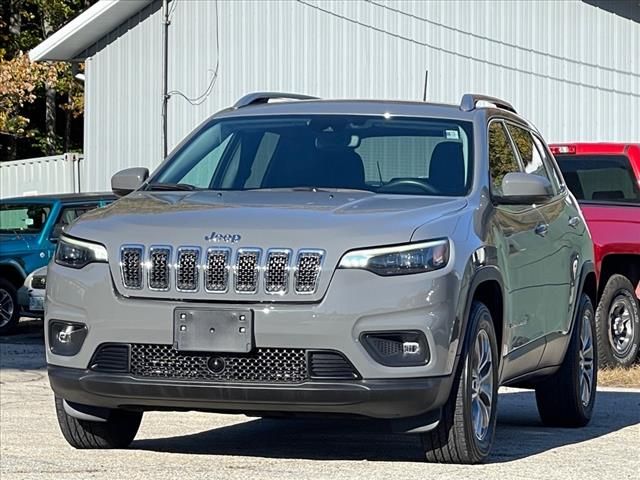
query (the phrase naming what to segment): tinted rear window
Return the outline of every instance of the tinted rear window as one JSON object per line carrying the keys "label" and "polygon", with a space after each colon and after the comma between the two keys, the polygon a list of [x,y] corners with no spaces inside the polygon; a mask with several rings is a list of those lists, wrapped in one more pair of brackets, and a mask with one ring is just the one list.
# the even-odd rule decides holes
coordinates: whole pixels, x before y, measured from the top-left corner
{"label": "tinted rear window", "polygon": [[640,190],[632,170],[628,157],[621,155],[555,155],[567,185],[577,199],[596,202],[623,202],[640,203]]}

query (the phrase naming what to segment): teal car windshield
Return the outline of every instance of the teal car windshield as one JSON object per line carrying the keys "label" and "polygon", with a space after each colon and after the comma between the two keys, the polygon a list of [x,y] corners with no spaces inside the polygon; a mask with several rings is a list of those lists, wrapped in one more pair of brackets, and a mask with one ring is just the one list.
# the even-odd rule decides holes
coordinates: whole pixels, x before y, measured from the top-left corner
{"label": "teal car windshield", "polygon": [[378,193],[449,196],[464,196],[471,186],[472,158],[472,123],[445,119],[418,119],[388,116],[324,115],[280,115],[272,117],[221,119],[204,127],[185,143],[151,180],[148,189],[199,189],[232,190],[319,188],[362,190]]}
{"label": "teal car windshield", "polygon": [[0,203],[0,233],[29,233],[33,234],[41,232],[51,211],[51,206],[50,204]]}

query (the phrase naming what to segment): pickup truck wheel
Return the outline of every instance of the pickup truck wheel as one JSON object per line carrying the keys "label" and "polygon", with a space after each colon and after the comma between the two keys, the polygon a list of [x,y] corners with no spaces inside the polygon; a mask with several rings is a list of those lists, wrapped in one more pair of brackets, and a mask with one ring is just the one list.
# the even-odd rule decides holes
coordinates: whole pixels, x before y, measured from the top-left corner
{"label": "pickup truck wheel", "polygon": [[55,403],[57,418],[62,433],[67,442],[76,449],[103,449],[126,448],[133,440],[139,428],[142,417],[142,412],[135,412],[113,409],[105,422],[99,422],[80,420],[71,416],[64,410],[63,399],[56,396]]}
{"label": "pickup truck wheel", "polygon": [[17,291],[14,285],[4,279],[0,279],[0,335],[6,335],[12,332],[18,324],[19,318],[19,307],[17,299]]}
{"label": "pickup truck wheel", "polygon": [[623,275],[615,274],[610,277],[602,293],[600,301],[596,311],[596,333],[600,367],[614,367],[618,366],[625,367],[631,366],[636,360],[640,343],[640,316],[633,286],[629,280]]}
{"label": "pickup truck wheel", "polygon": [[485,305],[479,302],[473,302],[468,325],[473,329],[470,344],[461,360],[461,367],[455,380],[449,400],[444,407],[439,424],[434,430],[422,434],[422,441],[427,461],[441,463],[471,464],[483,461],[489,455],[492,445],[495,431],[498,393],[498,352],[496,336],[490,311]]}
{"label": "pickup truck wheel", "polygon": [[570,342],[562,364],[557,372],[536,386],[536,400],[539,413],[544,424],[551,426],[570,427],[580,427],[585,425],[590,421],[596,397],[597,377],[597,350],[595,346],[595,315],[591,301],[587,295],[581,294],[578,311]]}

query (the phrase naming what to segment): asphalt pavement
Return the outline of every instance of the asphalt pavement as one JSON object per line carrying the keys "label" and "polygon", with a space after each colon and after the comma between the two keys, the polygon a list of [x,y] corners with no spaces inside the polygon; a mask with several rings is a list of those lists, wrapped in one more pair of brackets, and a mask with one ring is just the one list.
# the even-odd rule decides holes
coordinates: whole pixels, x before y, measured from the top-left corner
{"label": "asphalt pavement", "polygon": [[47,382],[40,322],[22,323],[19,336],[0,337],[0,478],[4,480],[25,479],[222,479],[385,479],[545,479],[638,479],[640,470],[640,389],[599,389],[594,418],[588,427],[580,429],[554,429],[543,427],[538,417],[533,392],[514,389],[501,389],[497,434],[492,455],[487,464],[474,466],[433,465],[422,462],[418,437],[390,433],[383,422],[338,419],[263,419],[234,415],[158,412],[146,413],[137,437],[129,449],[108,451],[78,451],[68,446],[59,431],[54,411],[52,393]]}

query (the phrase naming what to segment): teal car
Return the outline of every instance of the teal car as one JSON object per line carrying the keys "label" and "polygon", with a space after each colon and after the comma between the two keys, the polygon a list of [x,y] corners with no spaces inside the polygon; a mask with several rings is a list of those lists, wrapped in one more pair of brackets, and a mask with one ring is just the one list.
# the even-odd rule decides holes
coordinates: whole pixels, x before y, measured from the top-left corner
{"label": "teal car", "polygon": [[116,198],[111,194],[69,194],[11,198],[0,200],[0,335],[8,334],[16,327],[20,316],[20,310],[17,293],[28,275],[35,270],[48,264],[55,250],[58,238],[64,227],[68,225],[85,212],[112,202]]}

